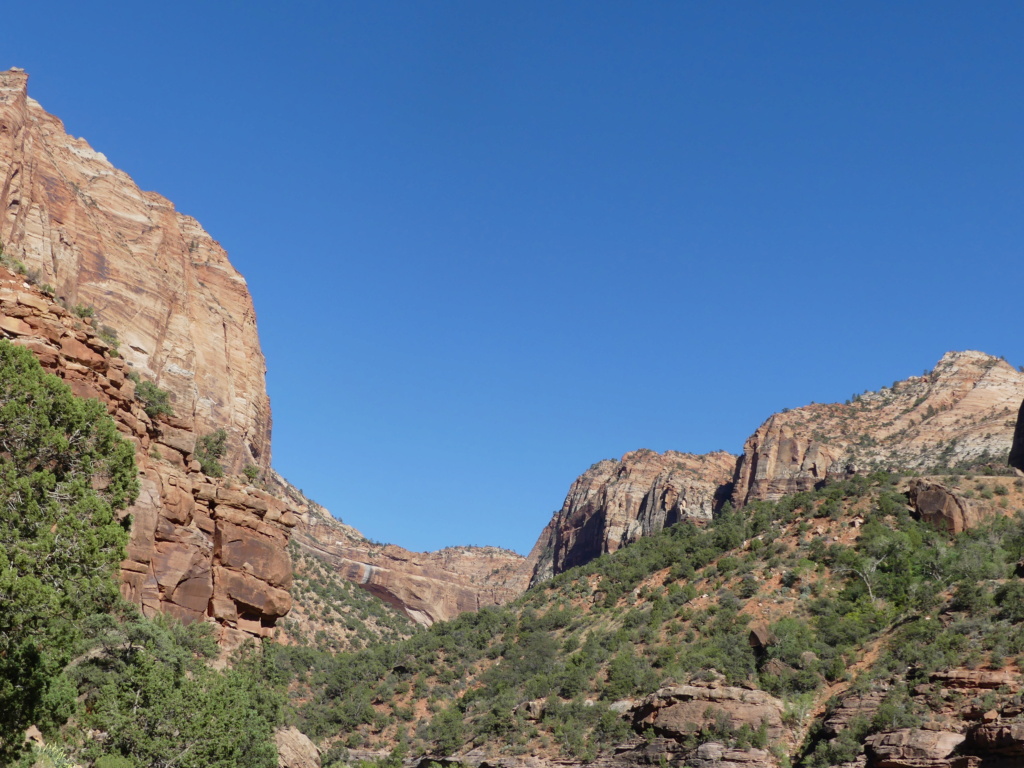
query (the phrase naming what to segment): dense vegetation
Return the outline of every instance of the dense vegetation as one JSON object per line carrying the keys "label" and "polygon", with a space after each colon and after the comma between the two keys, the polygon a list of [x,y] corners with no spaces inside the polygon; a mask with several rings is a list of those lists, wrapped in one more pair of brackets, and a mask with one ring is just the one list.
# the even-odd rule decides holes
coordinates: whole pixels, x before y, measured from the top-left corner
{"label": "dense vegetation", "polygon": [[207,663],[218,652],[208,625],[180,626],[169,620],[149,621],[119,598],[116,571],[124,555],[129,520],[116,517],[138,494],[133,445],[121,438],[101,402],[76,398],[59,378],[46,373],[28,351],[0,340],[0,764],[32,764],[39,755],[24,750],[24,729],[36,723],[50,743],[45,751],[52,764],[65,764],[68,757],[100,768],[277,766],[271,730],[280,722],[283,684],[267,687],[261,656],[241,656],[230,672],[215,672]]}
{"label": "dense vegetation", "polygon": [[[880,472],[771,502],[757,502],[738,512],[728,508],[708,526],[683,523],[545,583],[505,608],[489,608],[430,628],[400,642],[329,656],[310,648],[273,650],[273,664],[298,676],[302,700],[293,713],[303,730],[331,746],[324,764],[342,763],[349,748],[392,749],[393,759],[414,754],[450,754],[489,745],[507,753],[561,754],[586,760],[623,739],[642,737],[608,706],[619,699],[645,695],[664,685],[720,676],[729,683],[755,686],[783,699],[793,732],[801,732],[832,689],[884,680],[892,692],[877,716],[837,740],[810,729],[804,762],[823,767],[859,749],[859,739],[869,731],[922,723],[925,713],[906,693],[936,670],[964,664],[997,666],[1024,653],[1024,583],[1013,576],[1013,566],[1024,554],[1024,516],[995,515],[988,524],[953,538],[913,519],[893,476]],[[723,739],[750,745],[758,734],[724,733],[710,725],[694,740]],[[754,620],[766,622],[774,641],[761,650],[746,641]],[[867,649],[878,646],[878,661],[858,667]],[[539,716],[524,704],[541,701]],[[978,479],[984,490],[1000,486]]]}

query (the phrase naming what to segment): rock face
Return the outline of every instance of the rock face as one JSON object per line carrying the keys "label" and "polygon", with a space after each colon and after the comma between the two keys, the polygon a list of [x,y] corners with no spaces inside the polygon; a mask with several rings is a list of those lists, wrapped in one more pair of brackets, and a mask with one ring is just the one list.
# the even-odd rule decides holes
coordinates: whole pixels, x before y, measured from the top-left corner
{"label": "rock face", "polygon": [[197,437],[186,420],[167,417],[152,420],[135,399],[135,383],[125,376],[125,360],[111,356],[109,346],[97,335],[89,321],[78,318],[9,271],[0,266],[0,336],[31,350],[46,369],[63,379],[77,396],[96,399],[104,403],[121,433],[135,445],[141,491],[136,503],[125,512],[132,517],[131,537],[121,571],[123,595],[151,616],[158,612],[168,612],[187,622],[214,618],[220,625],[224,642],[246,635],[265,635],[290,608],[291,563],[286,544],[298,518],[286,502],[270,494],[226,479],[212,479],[201,473],[192,453]]}
{"label": "rock face", "polygon": [[294,533],[294,541],[303,549],[327,563],[345,578],[403,611],[420,624],[426,625],[450,619],[465,611],[474,611],[486,606],[499,605],[515,598],[525,590],[527,583],[523,557],[517,553],[494,547],[454,547],[426,553],[411,552],[397,546],[372,543],[354,529],[335,519],[323,507],[307,504],[299,507],[299,522]]}
{"label": "rock face", "polygon": [[604,460],[594,465],[573,483],[561,508],[541,534],[528,558],[527,568],[532,585],[656,532],[683,519],[710,519],[714,511],[727,499],[737,457],[724,451],[699,456],[671,451],[660,454],[645,449],[627,453],[620,461]]}
{"label": "rock face", "polygon": [[1011,449],[1008,459],[1008,464],[1022,473],[1024,473],[1024,403],[1023,401],[1018,412]]}
{"label": "rock face", "polygon": [[633,722],[636,729],[653,728],[656,733],[679,741],[708,728],[723,716],[731,729],[736,730],[747,724],[755,732],[763,724],[771,741],[781,739],[785,734],[782,722],[783,702],[763,691],[728,687],[703,687],[691,685],[662,688],[644,699],[633,711]]}
{"label": "rock face", "polygon": [[67,135],[61,122],[27,95],[27,75],[17,69],[0,73],[0,240],[8,254],[24,263],[38,283],[51,285],[68,306],[88,305],[94,308],[98,323],[117,330],[121,354],[129,367],[171,393],[172,405],[185,430],[201,435],[223,427],[229,436],[225,466],[234,472],[250,462],[266,469],[270,463],[270,408],[265,386],[265,365],[258,339],[253,305],[245,282],[229,262],[225,251],[191,218],[178,213],[169,201],[154,193],[141,191],[128,176],[82,140]]}
{"label": "rock face", "polygon": [[938,529],[957,534],[975,526],[981,521],[982,513],[966,499],[941,484],[915,478],[909,483],[908,494],[910,502],[920,519]]}
{"label": "rock face", "polygon": [[946,768],[951,765],[949,758],[953,752],[965,739],[964,735],[954,732],[911,729],[902,729],[894,731],[879,733],[868,737],[864,742],[869,759],[869,764],[877,768]]}
{"label": "rock face", "polygon": [[948,352],[929,374],[904,380],[880,391],[863,394],[848,404],[814,404],[771,416],[747,441],[736,472],[733,500],[738,506],[755,499],[775,499],[788,494],[812,489],[827,480],[877,468],[920,469],[972,461],[1003,462],[1012,445],[1015,409],[1024,397],[1024,375],[1001,359],[978,352]]}

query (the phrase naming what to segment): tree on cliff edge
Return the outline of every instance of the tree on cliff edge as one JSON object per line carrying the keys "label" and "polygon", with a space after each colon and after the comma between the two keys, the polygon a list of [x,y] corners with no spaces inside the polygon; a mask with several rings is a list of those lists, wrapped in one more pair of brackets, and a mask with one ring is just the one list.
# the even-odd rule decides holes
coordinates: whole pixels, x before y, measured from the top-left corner
{"label": "tree on cliff edge", "polygon": [[115,517],[115,511],[130,504],[139,492],[133,447],[119,435],[101,402],[76,398],[61,380],[45,372],[28,350],[0,340],[0,714],[0,765],[20,749],[24,729],[35,721],[45,727],[59,724],[70,710],[75,692],[60,675],[78,635],[77,624],[87,615],[107,609],[117,598],[116,574],[128,533]]}

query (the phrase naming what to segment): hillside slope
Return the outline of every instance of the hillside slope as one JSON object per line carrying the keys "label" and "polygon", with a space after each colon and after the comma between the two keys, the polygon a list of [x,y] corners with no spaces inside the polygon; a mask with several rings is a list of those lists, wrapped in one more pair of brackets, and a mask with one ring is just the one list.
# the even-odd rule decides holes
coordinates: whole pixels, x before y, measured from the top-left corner
{"label": "hillside slope", "polygon": [[[874,473],[771,501],[756,501],[707,522],[689,519],[545,582],[505,608],[491,608],[434,626],[404,641],[322,659],[301,682],[300,725],[326,749],[325,766],[366,758],[416,765],[434,759],[476,766],[632,765],[741,766],[754,767],[854,765],[947,768],[1009,766],[1024,755],[1024,680],[1018,660],[1024,652],[1024,582],[1014,569],[1024,553],[1024,482],[1011,477],[952,474],[925,478]],[[920,508],[914,491],[924,483],[974,508],[973,528],[955,535]]]}

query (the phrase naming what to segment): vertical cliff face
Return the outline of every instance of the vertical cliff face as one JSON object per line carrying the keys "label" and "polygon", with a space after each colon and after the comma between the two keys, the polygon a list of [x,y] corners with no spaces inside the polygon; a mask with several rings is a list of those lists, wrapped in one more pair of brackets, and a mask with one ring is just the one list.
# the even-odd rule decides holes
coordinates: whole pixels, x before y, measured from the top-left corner
{"label": "vertical cliff face", "polygon": [[736,462],[736,456],[725,452],[697,455],[668,451],[662,455],[646,449],[626,454],[620,461],[604,460],[594,465],[573,483],[561,508],[541,534],[528,558],[526,568],[532,585],[656,532],[685,518],[708,519],[727,497]]}
{"label": "vertical cliff face", "polygon": [[784,495],[811,489],[827,479],[879,468],[923,469],[985,459],[1003,465],[1012,446],[1017,408],[1024,396],[1024,374],[1003,360],[978,351],[947,352],[931,372],[902,381],[876,392],[865,393],[846,404],[814,404],[771,416],[747,441],[737,469],[734,502],[739,505],[754,499],[775,499]]}
{"label": "vertical cliff face", "polygon": [[251,462],[266,469],[270,462],[270,408],[265,386],[265,364],[258,339],[253,305],[245,281],[229,262],[226,253],[193,218],[179,214],[168,200],[154,193],[141,191],[127,174],[115,168],[83,140],[67,135],[61,122],[27,95],[27,75],[17,69],[0,73],[0,236],[7,254],[23,262],[39,283],[50,284],[68,306],[87,305],[94,307],[98,323],[117,330],[121,354],[131,369],[170,392],[175,414],[199,435],[224,427],[229,435],[226,467],[234,471]]}

